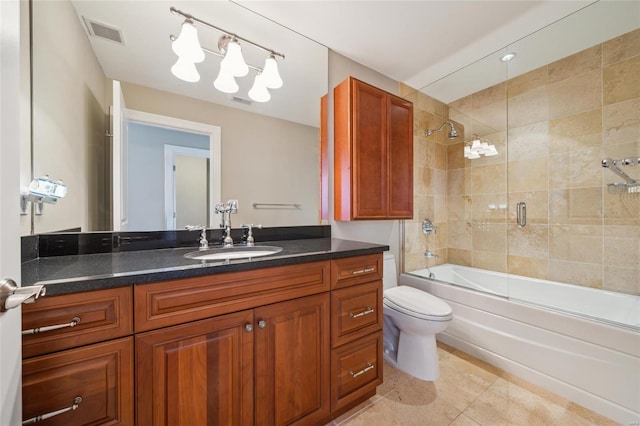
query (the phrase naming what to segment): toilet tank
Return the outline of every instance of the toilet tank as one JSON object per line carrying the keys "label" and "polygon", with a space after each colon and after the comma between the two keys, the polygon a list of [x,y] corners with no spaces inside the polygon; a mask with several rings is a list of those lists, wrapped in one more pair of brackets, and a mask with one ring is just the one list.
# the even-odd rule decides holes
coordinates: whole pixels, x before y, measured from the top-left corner
{"label": "toilet tank", "polygon": [[393,254],[389,252],[385,252],[383,256],[383,290],[397,286],[397,271],[396,267],[395,258]]}

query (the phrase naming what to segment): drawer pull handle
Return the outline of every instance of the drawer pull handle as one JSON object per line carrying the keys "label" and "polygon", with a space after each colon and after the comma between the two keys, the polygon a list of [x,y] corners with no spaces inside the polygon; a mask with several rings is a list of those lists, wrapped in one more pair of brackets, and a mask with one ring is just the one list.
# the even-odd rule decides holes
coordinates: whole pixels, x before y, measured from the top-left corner
{"label": "drawer pull handle", "polygon": [[369,307],[368,306],[365,310],[358,313],[357,313],[350,312],[349,315],[351,318],[356,318],[364,316],[373,313],[375,310],[373,308]]}
{"label": "drawer pull handle", "polygon": [[367,362],[366,367],[361,370],[357,372],[349,371],[350,376],[354,378],[355,378],[375,368],[374,365],[369,362]]}
{"label": "drawer pull handle", "polygon": [[266,326],[266,321],[264,320],[260,320],[258,323],[258,327],[262,329],[264,329]]}
{"label": "drawer pull handle", "polygon": [[377,269],[374,267],[365,267],[364,269],[354,270],[350,269],[349,272],[352,275],[356,275],[364,273],[373,272]]}
{"label": "drawer pull handle", "polygon": [[75,397],[71,406],[58,410],[38,416],[29,419],[22,422],[22,425],[28,425],[38,423],[46,420],[69,411],[76,410],[79,406],[82,401],[82,397],[78,396]]}
{"label": "drawer pull handle", "polygon": [[22,335],[38,334],[39,333],[55,330],[68,327],[73,327],[80,323],[80,317],[75,317],[68,323],[55,325],[39,327],[22,331]]}
{"label": "drawer pull handle", "polygon": [[245,327],[246,332],[250,332],[253,331],[253,325],[251,324],[246,324]]}

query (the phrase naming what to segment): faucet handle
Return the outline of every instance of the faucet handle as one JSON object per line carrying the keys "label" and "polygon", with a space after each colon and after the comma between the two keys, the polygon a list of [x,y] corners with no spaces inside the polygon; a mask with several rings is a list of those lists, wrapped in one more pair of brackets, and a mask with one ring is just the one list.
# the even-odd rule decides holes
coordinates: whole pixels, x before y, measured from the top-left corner
{"label": "faucet handle", "polygon": [[186,229],[190,231],[198,230],[202,232],[201,233],[199,239],[199,250],[207,250],[209,247],[206,233],[207,231],[206,227],[201,225],[186,225],[185,228]]}
{"label": "faucet handle", "polygon": [[262,225],[260,224],[256,225],[252,224],[242,224],[241,227],[243,229],[247,229],[248,231],[246,236],[247,246],[253,246],[255,245],[255,241],[252,233],[253,229],[253,228],[262,229]]}

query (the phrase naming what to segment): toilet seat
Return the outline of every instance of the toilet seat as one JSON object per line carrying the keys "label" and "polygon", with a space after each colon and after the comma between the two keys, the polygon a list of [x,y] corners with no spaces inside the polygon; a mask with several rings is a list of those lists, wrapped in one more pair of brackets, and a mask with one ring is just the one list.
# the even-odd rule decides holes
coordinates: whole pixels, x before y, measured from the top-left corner
{"label": "toilet seat", "polygon": [[383,302],[386,307],[410,316],[420,319],[434,321],[447,321],[452,319],[452,309],[447,303],[428,293],[409,286],[398,286],[384,291],[383,296]]}

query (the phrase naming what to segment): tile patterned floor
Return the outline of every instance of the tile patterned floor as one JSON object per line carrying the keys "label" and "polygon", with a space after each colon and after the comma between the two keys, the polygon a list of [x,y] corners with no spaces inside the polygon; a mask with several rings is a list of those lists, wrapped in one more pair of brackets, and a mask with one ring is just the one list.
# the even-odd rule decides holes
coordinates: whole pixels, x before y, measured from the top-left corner
{"label": "tile patterned floor", "polygon": [[435,382],[425,382],[414,378],[394,368],[386,362],[384,366],[384,383],[378,387],[376,395],[333,421],[329,425],[352,426],[437,425],[465,426],[522,425],[560,425],[565,426],[612,425],[616,423],[586,409],[446,345],[438,343],[441,378]]}

